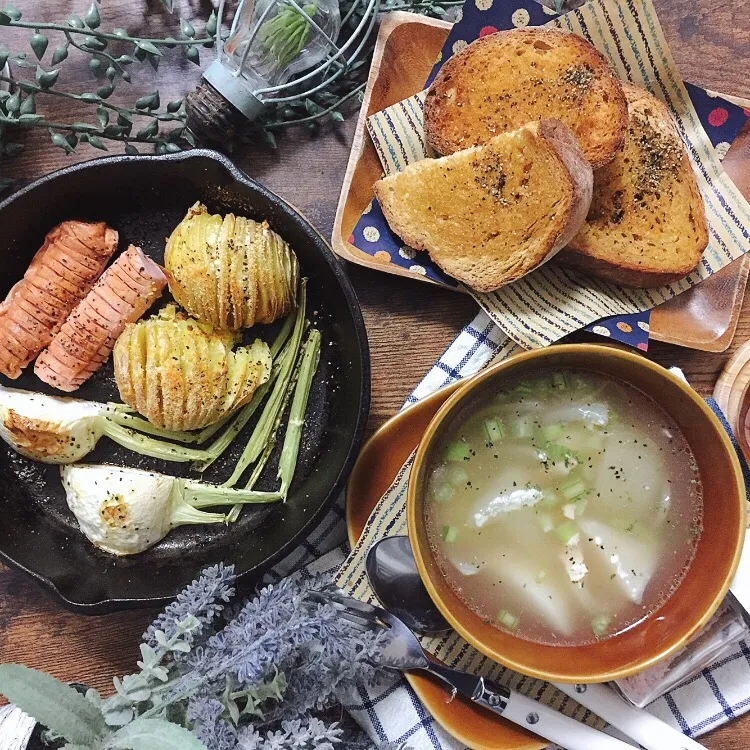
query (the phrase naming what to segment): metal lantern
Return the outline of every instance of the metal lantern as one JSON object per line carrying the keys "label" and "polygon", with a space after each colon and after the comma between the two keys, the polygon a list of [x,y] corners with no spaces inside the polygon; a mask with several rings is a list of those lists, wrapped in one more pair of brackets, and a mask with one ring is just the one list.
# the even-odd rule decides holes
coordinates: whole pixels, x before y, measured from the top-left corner
{"label": "metal lantern", "polygon": [[268,104],[287,104],[306,99],[327,87],[348,71],[363,51],[372,31],[381,0],[353,0],[345,15],[341,17],[338,0],[240,0],[228,38],[224,41],[221,33],[224,2],[220,3],[217,30],[217,59],[205,70],[200,86],[185,100],[189,127],[200,139],[225,144],[230,142],[241,123],[257,119]]}

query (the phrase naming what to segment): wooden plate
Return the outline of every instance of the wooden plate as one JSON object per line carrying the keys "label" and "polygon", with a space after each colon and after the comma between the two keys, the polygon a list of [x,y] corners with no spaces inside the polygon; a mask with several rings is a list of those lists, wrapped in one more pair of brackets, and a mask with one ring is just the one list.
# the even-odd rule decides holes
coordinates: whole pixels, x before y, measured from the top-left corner
{"label": "wooden plate", "polygon": [[[346,518],[349,541],[352,547],[356,544],[371,513],[401,467],[418,443],[430,420],[445,401],[464,381],[458,381],[441,389],[398,413],[382,426],[367,442],[361,452],[350,477],[346,494]],[[471,750],[540,750],[547,747],[547,742],[460,697],[451,700],[450,692],[431,678],[412,674],[405,676],[424,705],[442,727]]]}
{"label": "wooden plate", "polygon": [[[451,27],[449,23],[399,11],[388,14],[381,25],[337,210],[332,237],[332,247],[339,256],[356,263],[378,270],[414,278],[413,274],[393,264],[384,265],[352,245],[348,240],[363,211],[374,197],[373,184],[382,176],[382,167],[365,127],[367,117],[421,90]],[[650,323],[652,339],[701,350],[719,352],[728,348],[734,335],[750,268],[750,258],[744,256],[689,291],[654,309]],[[746,126],[729,150],[723,162],[726,172],[746,198],[750,199],[750,126]],[[740,106],[750,107],[750,102],[732,98]],[[419,278],[423,282],[436,283],[426,278]]]}

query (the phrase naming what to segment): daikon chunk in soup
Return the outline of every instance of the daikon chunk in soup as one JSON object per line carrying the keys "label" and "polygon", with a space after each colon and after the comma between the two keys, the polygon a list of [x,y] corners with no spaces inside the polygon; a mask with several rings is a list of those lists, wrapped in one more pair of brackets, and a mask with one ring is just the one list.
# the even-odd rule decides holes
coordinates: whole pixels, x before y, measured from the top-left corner
{"label": "daikon chunk in soup", "polygon": [[694,556],[701,529],[702,507],[701,483],[696,461],[677,425],[656,402],[632,386],[596,372],[546,371],[522,381],[500,383],[490,395],[485,389],[440,431],[426,478],[425,523],[439,567],[458,596],[485,620],[528,640],[563,645],[580,645],[623,632],[660,608],[681,583]]}

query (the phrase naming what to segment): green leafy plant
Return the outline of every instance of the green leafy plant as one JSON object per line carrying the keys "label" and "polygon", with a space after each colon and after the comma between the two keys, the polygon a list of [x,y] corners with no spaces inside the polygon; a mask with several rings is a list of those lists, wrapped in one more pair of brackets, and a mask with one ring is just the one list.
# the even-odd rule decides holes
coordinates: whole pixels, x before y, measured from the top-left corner
{"label": "green leafy plant", "polygon": [[187,729],[162,718],[139,718],[113,732],[107,725],[101,699],[97,692],[89,689],[84,697],[73,688],[48,675],[18,664],[0,664],[0,684],[6,697],[49,729],[52,736],[66,739],[65,750],[137,750],[205,750],[203,743]]}
{"label": "green leafy plant", "polygon": [[[110,142],[124,143],[126,154],[136,154],[145,147],[157,154],[175,152],[197,145],[194,136],[187,127],[182,98],[163,105],[158,89],[127,106],[108,101],[122,81],[130,82],[139,63],[147,62],[156,71],[163,55],[171,49],[180,50],[192,63],[201,64],[200,49],[213,48],[217,31],[217,15],[212,12],[199,32],[192,21],[181,17],[175,36],[139,37],[122,28],[102,29],[98,3],[94,0],[84,13],[72,13],[64,22],[30,21],[12,4],[0,10],[0,26],[29,29],[28,49],[12,50],[0,43],[0,80],[12,86],[10,91],[0,91],[0,156],[13,157],[25,148],[12,134],[23,128],[46,128],[53,144],[70,155],[81,143],[105,152]],[[262,139],[275,148],[278,129],[291,124],[306,124],[314,135],[321,120],[344,121],[344,106],[363,92],[374,38],[370,38],[357,59],[348,65],[336,62],[337,77],[318,92],[301,100],[268,105],[262,118],[247,130],[246,140]],[[290,6],[286,6],[263,26],[261,33],[277,58],[287,64],[303,49],[310,32],[310,23]],[[92,90],[79,93],[64,90],[59,79],[71,47],[90,55],[89,68],[95,81]],[[406,10],[437,17],[445,16],[451,7],[462,5],[462,0],[384,0],[379,11]],[[82,114],[80,121],[62,122],[46,116],[41,103],[52,96],[80,102]],[[343,42],[359,26],[366,3],[357,4],[356,0],[341,0],[341,14],[344,21],[339,41]],[[305,12],[312,17],[316,9],[315,1],[304,5]],[[162,4],[171,12],[172,0],[162,0]],[[1,72],[7,61],[11,75]],[[306,90],[318,83],[306,81]],[[10,182],[0,181],[0,191]]]}
{"label": "green leafy plant", "polygon": [[[292,6],[284,5],[274,17],[264,22],[259,29],[259,37],[261,41],[274,57],[280,67],[286,67],[300,54],[305,47],[310,37],[310,22]],[[317,3],[313,2],[303,6],[304,12],[312,19],[317,11]]]}
{"label": "green leafy plant", "polygon": [[[0,43],[0,81],[9,85],[10,91],[0,91],[0,156],[15,156],[23,150],[23,144],[9,137],[9,132],[21,128],[46,128],[53,144],[70,154],[83,142],[95,149],[106,151],[109,140],[124,143],[126,153],[139,153],[137,144],[149,147],[156,153],[176,152],[195,145],[195,139],[186,126],[182,99],[162,104],[158,89],[135,100],[131,107],[108,102],[120,82],[132,82],[131,69],[140,62],[148,62],[155,71],[166,49],[177,48],[193,63],[200,64],[199,48],[214,46],[217,23],[216,15],[211,13],[200,35],[187,19],[180,19],[178,37],[150,38],[134,36],[121,27],[103,31],[97,2],[92,2],[85,14],[70,14],[64,23],[27,21],[19,10],[10,4],[0,11],[0,26],[34,30],[28,39],[30,53],[25,50],[12,51]],[[63,64],[72,48],[90,55],[89,68],[95,82],[90,91],[75,93],[61,88],[59,79]],[[53,97],[75,100],[90,113],[89,121],[59,122],[51,119],[38,109],[44,99]],[[171,0],[163,0],[166,7],[171,11]],[[1,72],[7,63],[9,75]]]}

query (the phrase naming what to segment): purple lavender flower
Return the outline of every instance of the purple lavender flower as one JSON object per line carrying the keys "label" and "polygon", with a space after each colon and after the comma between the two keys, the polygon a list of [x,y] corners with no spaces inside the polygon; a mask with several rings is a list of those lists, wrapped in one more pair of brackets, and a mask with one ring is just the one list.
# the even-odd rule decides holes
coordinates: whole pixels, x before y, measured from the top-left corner
{"label": "purple lavender flower", "polygon": [[234,596],[235,590],[234,586],[235,578],[234,567],[220,563],[204,570],[199,577],[183,591],[176,598],[154,622],[143,635],[142,641],[153,647],[157,646],[155,636],[157,631],[163,631],[167,638],[171,638],[177,630],[177,625],[191,615],[201,623],[201,627],[184,636],[185,640],[192,642],[205,625],[209,625],[223,612],[225,604]]}

